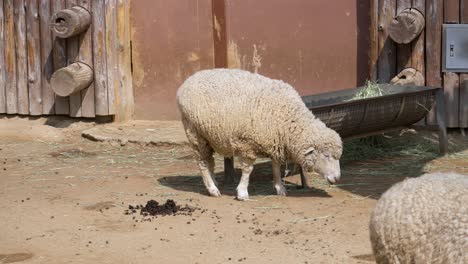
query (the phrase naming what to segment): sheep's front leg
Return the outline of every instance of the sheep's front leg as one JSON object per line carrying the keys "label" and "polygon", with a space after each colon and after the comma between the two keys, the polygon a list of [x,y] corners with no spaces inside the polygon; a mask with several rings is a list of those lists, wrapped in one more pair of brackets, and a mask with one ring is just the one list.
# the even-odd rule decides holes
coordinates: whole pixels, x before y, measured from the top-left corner
{"label": "sheep's front leg", "polygon": [[287,193],[286,189],[283,184],[282,182],[281,175],[281,165],[280,163],[273,160],[272,163],[273,176],[274,186],[276,190],[278,195],[280,195],[285,196]]}
{"label": "sheep's front leg", "polygon": [[245,200],[249,199],[248,188],[250,174],[251,174],[255,160],[249,159],[243,159],[243,157],[240,161],[241,168],[242,172],[242,175],[238,186],[237,187],[237,199],[240,200]]}

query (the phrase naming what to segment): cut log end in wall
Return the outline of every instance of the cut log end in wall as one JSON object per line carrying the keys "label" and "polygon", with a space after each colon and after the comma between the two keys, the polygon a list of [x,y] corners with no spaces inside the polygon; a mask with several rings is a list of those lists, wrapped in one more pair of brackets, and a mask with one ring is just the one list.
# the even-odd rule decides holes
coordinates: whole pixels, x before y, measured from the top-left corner
{"label": "cut log end in wall", "polygon": [[399,13],[392,21],[389,26],[389,35],[392,40],[399,44],[407,44],[412,42],[421,33],[424,28],[425,24],[425,20],[424,16],[421,12],[414,8],[408,8]]}
{"label": "cut log end in wall", "polygon": [[423,86],[425,83],[424,77],[422,73],[413,68],[408,68],[404,69],[396,76],[390,81],[391,84],[398,85],[410,85]]}
{"label": "cut log end in wall", "polygon": [[61,38],[68,38],[79,34],[87,30],[91,22],[91,16],[88,10],[80,6],[74,6],[70,8],[62,10],[54,14],[51,19],[50,26],[51,24],[51,29],[55,34],[57,36]]}
{"label": "cut log end in wall", "polygon": [[92,83],[93,79],[93,72],[92,68],[85,64],[80,62],[77,62],[58,70],[52,75],[51,80],[51,86],[54,91],[57,95],[65,97],[71,95],[88,87]]}

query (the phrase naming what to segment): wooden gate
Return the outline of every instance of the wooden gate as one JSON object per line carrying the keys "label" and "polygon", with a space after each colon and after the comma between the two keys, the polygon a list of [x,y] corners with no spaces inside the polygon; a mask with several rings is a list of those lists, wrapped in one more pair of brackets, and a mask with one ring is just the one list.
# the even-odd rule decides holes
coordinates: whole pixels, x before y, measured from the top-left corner
{"label": "wooden gate", "polygon": [[[408,78],[407,74],[400,75],[408,68],[413,70],[415,82],[421,82],[418,84],[437,87],[444,87],[446,101],[447,127],[468,127],[468,74],[446,73],[441,73],[442,33],[442,23],[468,23],[468,0],[371,0],[371,30],[370,73],[371,77],[385,83],[398,81],[398,75]],[[403,32],[398,30],[398,21],[407,19],[409,12],[414,13],[418,16],[422,14],[422,31],[413,33],[411,41],[403,41]],[[427,124],[435,124],[435,117],[432,112],[427,120]],[[416,22],[418,18],[408,18]]]}
{"label": "wooden gate", "polygon": [[[0,113],[28,115],[68,115],[74,117],[90,117],[115,115],[117,120],[130,119],[133,112],[133,97],[131,73],[129,12],[129,0],[0,0]],[[79,71],[85,68],[87,75],[80,75]],[[87,79],[81,82],[81,78]]]}

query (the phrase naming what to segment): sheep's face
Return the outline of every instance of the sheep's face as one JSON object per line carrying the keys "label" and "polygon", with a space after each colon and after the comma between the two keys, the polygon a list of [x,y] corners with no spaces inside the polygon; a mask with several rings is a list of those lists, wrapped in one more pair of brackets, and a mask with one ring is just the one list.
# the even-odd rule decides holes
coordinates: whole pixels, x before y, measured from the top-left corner
{"label": "sheep's face", "polygon": [[339,181],[341,174],[339,159],[340,157],[335,156],[328,151],[323,151],[319,152],[314,150],[310,150],[305,156],[304,160],[302,163],[302,167],[306,172],[310,172],[314,171],[321,175],[330,183],[335,183]]}

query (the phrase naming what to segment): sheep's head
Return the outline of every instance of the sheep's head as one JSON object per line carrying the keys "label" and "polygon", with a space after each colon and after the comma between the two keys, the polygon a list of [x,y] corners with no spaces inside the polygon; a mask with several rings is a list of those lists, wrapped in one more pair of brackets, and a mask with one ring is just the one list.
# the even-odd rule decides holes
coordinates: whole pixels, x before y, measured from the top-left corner
{"label": "sheep's head", "polygon": [[315,171],[321,175],[330,183],[335,183],[339,181],[341,174],[339,159],[341,158],[342,152],[342,141],[339,135],[334,131],[328,128],[324,128],[326,133],[322,133],[317,137],[310,137],[309,141],[300,152],[299,157],[299,161],[304,171],[310,172]]}

